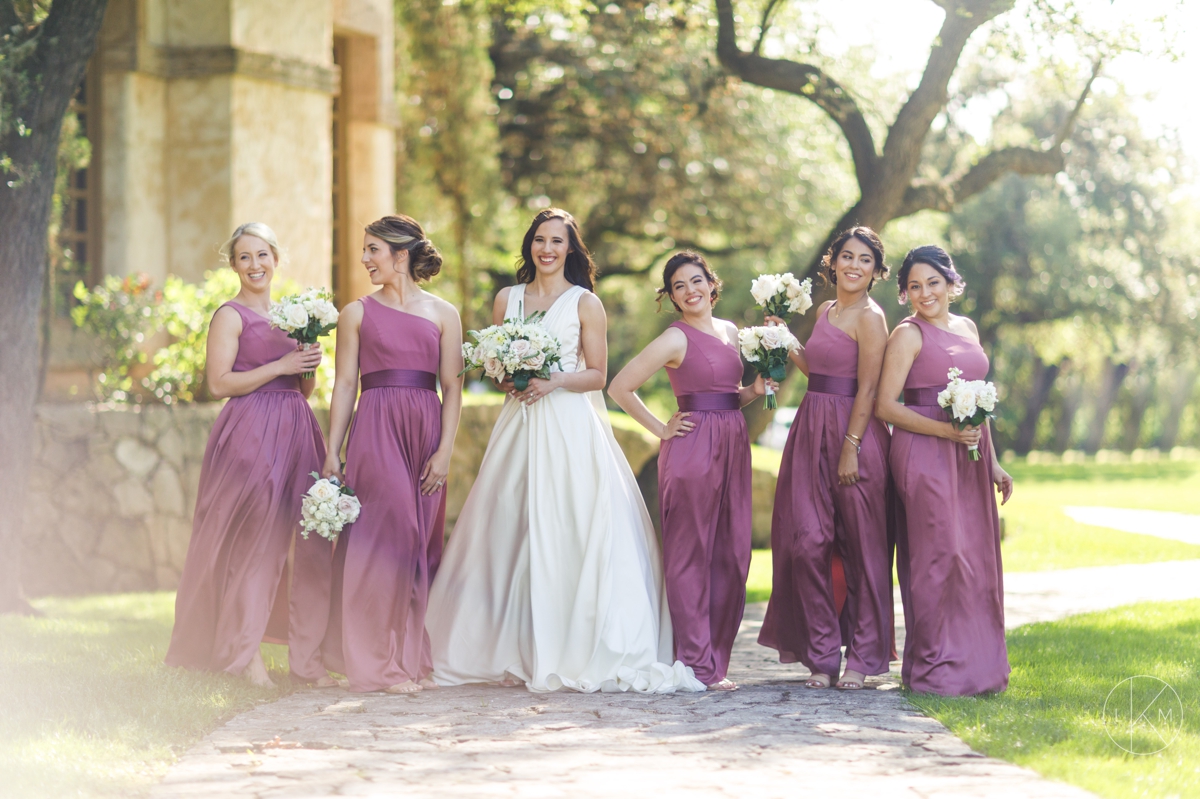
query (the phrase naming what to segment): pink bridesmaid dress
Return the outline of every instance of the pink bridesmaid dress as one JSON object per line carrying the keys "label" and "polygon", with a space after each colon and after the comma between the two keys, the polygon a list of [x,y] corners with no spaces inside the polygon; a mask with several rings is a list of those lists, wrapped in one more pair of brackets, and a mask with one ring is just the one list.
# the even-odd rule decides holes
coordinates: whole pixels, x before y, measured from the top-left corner
{"label": "pink bridesmaid dress", "polygon": [[676,320],[671,326],[683,331],[689,340],[686,354],[678,369],[666,369],[681,411],[690,412],[695,428],[684,436],[662,441],[659,459],[659,495],[663,542],[664,576],[677,659],[694,670],[697,679],[709,686],[725,679],[734,642],[742,618],[751,547],[752,505],[750,442],[739,399],[738,388],[743,369],[737,347]]}
{"label": "pink bridesmaid dress", "polygon": [[[862,437],[857,484],[839,485],[837,469],[857,390],[858,344],[852,337],[829,322],[827,312],[818,318],[805,350],[810,372],[807,391],[789,432],[779,472],[772,523],[773,588],[758,643],[777,650],[782,663],[801,662],[812,671],[836,679],[841,667],[841,646],[845,643],[847,668],[868,675],[888,673],[892,639],[891,551],[888,541],[888,454],[891,439],[886,427],[873,416]],[[848,598],[841,622],[835,599],[834,554],[842,556]]]}
{"label": "pink bridesmaid dress", "polygon": [[[946,439],[912,433],[896,427],[891,450],[892,473],[903,507],[903,524],[897,535],[897,565],[906,624],[902,680],[913,691],[955,696],[1002,691],[1007,687],[1009,671],[1004,630],[1003,583],[998,514],[993,481],[990,434],[985,427],[978,461],[970,461],[967,448]],[[914,324],[921,330],[923,345],[909,372],[904,389],[905,406],[928,418],[949,422],[950,415],[937,405],[936,396],[947,385],[950,367],[961,369],[965,380],[985,380],[989,366],[988,358],[978,343],[911,316],[900,324]]]}
{"label": "pink bridesmaid dress", "polygon": [[[313,413],[300,390],[299,376],[282,376],[245,395],[229,398],[216,420],[203,459],[191,537],[176,599],[175,623],[165,662],[169,665],[239,674],[247,667],[265,636],[274,603],[287,603],[287,613],[276,607],[275,617],[285,618],[290,667],[293,677],[308,683],[327,676],[319,652],[328,617],[331,553],[327,540],[298,537],[301,500],[324,459],[323,436]],[[274,361],[296,348],[296,342],[270,325],[266,318],[234,302],[225,303],[240,314],[243,326],[233,370],[242,373]],[[285,568],[293,538],[295,546],[290,592]]]}
{"label": "pink bridesmaid dress", "polygon": [[351,691],[369,692],[428,677],[433,667],[425,620],[429,589],[442,552],[444,489],[427,496],[420,493],[420,473],[441,442],[441,405],[435,386],[440,357],[440,329],[429,320],[385,306],[369,296],[364,299],[360,338],[361,395],[349,434],[345,477],[363,504],[359,518],[340,534],[334,557],[333,591],[329,627],[323,649],[327,667],[348,677]]}

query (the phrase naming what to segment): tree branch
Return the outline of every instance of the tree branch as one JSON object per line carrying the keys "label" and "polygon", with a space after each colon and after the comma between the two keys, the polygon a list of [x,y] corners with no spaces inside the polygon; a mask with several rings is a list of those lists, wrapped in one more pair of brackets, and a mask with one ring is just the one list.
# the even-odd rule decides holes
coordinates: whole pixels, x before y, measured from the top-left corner
{"label": "tree branch", "polygon": [[1103,58],[1098,58],[1093,64],[1092,72],[1073,108],[1054,139],[1053,148],[1058,149],[1071,135],[1079,115],[1089,95],[1094,81],[1098,76],[1103,64]]}
{"label": "tree branch", "polygon": [[717,54],[722,65],[733,74],[749,83],[789,93],[812,101],[828,114],[840,128],[850,147],[860,190],[869,191],[873,185],[879,156],[872,135],[864,117],[850,93],[816,66],[784,60],[766,58],[742,51],[737,44],[732,0],[716,0],[718,19]]}
{"label": "tree branch", "polygon": [[905,216],[924,210],[952,211],[955,205],[981,192],[1008,172],[1023,175],[1054,175],[1065,167],[1061,146],[1069,137],[1103,64],[1099,58],[1093,65],[1092,73],[1048,150],[1012,147],[990,152],[962,174],[939,181],[916,182],[906,190],[903,202],[897,216]]}
{"label": "tree branch", "polygon": [[981,159],[964,173],[942,181],[916,183],[907,190],[897,217],[902,217],[924,210],[953,211],[956,205],[981,192],[1005,174],[1012,173],[1023,175],[1051,175],[1063,170],[1064,160],[1061,149],[1039,150],[1028,148],[1011,147],[991,152]]}
{"label": "tree branch", "polygon": [[760,23],[759,29],[760,31],[758,39],[752,51],[753,56],[758,56],[770,26],[771,17],[780,0],[769,0],[764,9]]}

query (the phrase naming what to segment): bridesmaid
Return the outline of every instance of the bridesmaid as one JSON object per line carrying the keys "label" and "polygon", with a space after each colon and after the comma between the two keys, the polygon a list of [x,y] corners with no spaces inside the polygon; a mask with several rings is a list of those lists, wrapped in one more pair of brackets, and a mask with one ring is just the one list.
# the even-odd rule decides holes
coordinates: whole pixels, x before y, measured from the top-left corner
{"label": "bridesmaid", "polygon": [[[335,384],[331,401],[329,438],[323,476],[342,475],[339,453],[350,426],[345,479],[362,501],[361,516],[338,537],[335,553],[330,625],[323,649],[328,667],[347,676],[350,690],[408,694],[437,686],[429,679],[432,663],[425,621],[429,587],[441,556],[446,480],[461,409],[462,336],[458,311],[449,303],[421,289],[419,284],[438,274],[443,259],[415,219],[402,215],[383,217],[365,228],[362,262],[378,292],[345,306],[339,318]],[[352,427],[350,423],[361,373],[361,393]],[[440,403],[435,388],[440,379],[443,397]]]}
{"label": "bridesmaid", "polygon": [[[987,426],[957,430],[937,403],[936,396],[946,386],[950,367],[961,369],[965,380],[985,379],[990,366],[973,321],[950,313],[950,302],[963,292],[964,284],[945,250],[928,244],[909,251],[898,274],[901,302],[908,301],[915,313],[897,325],[887,346],[877,408],[878,417],[894,426],[890,459],[893,477],[904,511],[905,528],[897,534],[897,564],[907,628],[901,679],[911,690],[953,696],[1002,691],[1007,687],[1009,671],[1005,642],[1002,571],[998,515],[993,483],[1007,502],[1013,490],[1013,479],[999,466]],[[982,460],[969,461],[967,445],[978,445]],[[895,399],[903,388],[904,405]]]}
{"label": "bridesmaid", "polygon": [[[721,283],[701,255],[686,251],[673,255],[665,265],[658,298],[668,297],[682,316],[622,369],[608,389],[614,401],[662,442],[658,465],[665,584],[674,634],[675,657],[694,670],[696,677],[711,690],[730,691],[738,687],[726,677],[733,645],[742,618],[751,546],[752,507],[750,442],[741,406],[766,393],[762,377],[749,387],[739,386],[743,370],[734,323],[712,317]],[[665,366],[680,409],[664,424],[646,407],[635,391]]]}
{"label": "bridesmaid", "polygon": [[281,254],[274,232],[262,223],[241,224],[221,250],[240,280],[240,292],[215,312],[207,336],[206,384],[213,398],[230,398],[219,414],[209,438],[201,470],[192,533],[176,599],[175,624],[165,662],[169,665],[246,675],[257,686],[272,687],[259,650],[276,596],[287,598],[285,569],[292,540],[296,540],[288,615],[289,662],[293,678],[325,687],[335,684],[322,666],[319,649],[327,621],[331,551],[322,539],[297,537],[301,500],[325,454],[320,428],[306,400],[316,381],[298,377],[321,363],[320,348],[300,350],[296,342],[269,325],[270,285]]}
{"label": "bridesmaid", "polygon": [[[888,541],[888,430],[872,416],[887,337],[885,313],[868,295],[875,281],[888,275],[882,243],[872,228],[857,226],[842,232],[831,245],[822,262],[822,276],[836,288],[837,299],[823,304],[806,347],[792,354],[792,360],[809,378],[808,388],[789,433],[780,467],[772,522],[773,590],[758,641],[779,651],[781,662],[802,662],[812,673],[805,687],[828,688],[840,669],[843,633],[835,603],[831,563],[836,551],[842,556],[850,601],[844,613],[847,667],[836,687],[861,690],[866,676],[888,673],[892,640],[891,556]],[[783,323],[773,316],[767,322]]]}

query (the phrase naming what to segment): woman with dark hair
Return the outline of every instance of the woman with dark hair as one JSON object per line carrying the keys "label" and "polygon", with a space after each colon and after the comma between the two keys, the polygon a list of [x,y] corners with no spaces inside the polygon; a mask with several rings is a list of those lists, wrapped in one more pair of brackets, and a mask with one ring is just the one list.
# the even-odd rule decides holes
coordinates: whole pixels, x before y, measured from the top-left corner
{"label": "woman with dark hair", "polygon": [[[772,521],[773,591],[758,641],[778,651],[782,662],[801,662],[812,671],[805,687],[828,688],[840,671],[842,643],[846,646],[846,669],[836,687],[861,690],[866,676],[887,673],[892,645],[891,553],[888,543],[888,430],[872,416],[887,336],[885,313],[868,295],[875,281],[888,275],[883,246],[874,230],[859,226],[843,231],[831,245],[822,261],[822,277],[836,288],[837,298],[822,305],[806,347],[792,354],[793,363],[808,376],[808,388],[788,435],[780,468]],[[831,565],[836,553],[842,557],[849,599],[839,622]]]}
{"label": "woman with dark hair", "polygon": [[[684,251],[671,256],[664,268],[658,299],[668,298],[681,316],[622,369],[609,386],[609,395],[632,417],[662,441],[658,463],[659,493],[666,589],[674,632],[675,654],[710,690],[736,690],[736,684],[727,678],[731,650],[742,619],[751,545],[752,508],[750,440],[740,408],[766,392],[761,376],[749,387],[739,386],[743,372],[736,324],[712,317],[721,283],[700,254]],[[661,369],[665,367],[680,409],[666,422],[659,420],[634,392]]]}
{"label": "woman with dark hair", "polygon": [[[998,515],[993,484],[1007,502],[1013,490],[1012,478],[1000,467],[987,426],[958,429],[937,402],[937,394],[946,387],[950,368],[961,369],[963,380],[984,380],[990,367],[973,321],[950,313],[950,302],[962,293],[965,285],[948,254],[940,247],[928,245],[910,250],[899,272],[900,299],[909,303],[914,313],[896,326],[887,345],[876,413],[880,419],[894,426],[890,459],[894,483],[904,507],[904,523],[897,536],[897,567],[905,615],[905,641],[901,679],[911,690],[953,696],[1002,691],[1007,687],[1009,671],[1004,632],[1003,584]],[[977,444],[982,460],[971,461],[967,446]],[[903,389],[904,405],[896,400]]]}
{"label": "woman with dark hair", "polygon": [[661,561],[655,533],[632,472],[611,431],[601,396],[607,361],[606,320],[602,303],[591,291],[595,268],[570,213],[547,208],[536,215],[523,242],[517,285],[500,291],[494,304],[494,323],[542,314],[538,321],[561,343],[561,364],[547,379],[532,378],[526,391],[517,391],[509,379],[500,384],[510,394],[494,428],[477,477],[457,521],[431,593],[427,626],[432,641],[435,679],[442,685],[487,682],[525,686],[530,690],[674,692],[705,689],[686,666],[672,659],[672,631],[664,594]]}
{"label": "woman with dark hair", "polygon": [[[349,427],[345,481],[355,490],[363,506],[359,517],[340,534],[335,550],[331,617],[323,651],[328,668],[346,675],[352,692],[384,691],[405,694],[436,686],[429,678],[432,662],[424,624],[429,589],[442,548],[446,481],[461,409],[462,338],[459,316],[454,306],[420,287],[440,271],[442,257],[416,221],[405,215],[382,217],[365,228],[362,262],[377,292],[345,306],[339,316],[335,382],[330,409],[330,430],[323,476],[342,475],[339,453]],[[351,425],[361,375],[361,396]],[[435,388],[441,382],[441,402]]]}

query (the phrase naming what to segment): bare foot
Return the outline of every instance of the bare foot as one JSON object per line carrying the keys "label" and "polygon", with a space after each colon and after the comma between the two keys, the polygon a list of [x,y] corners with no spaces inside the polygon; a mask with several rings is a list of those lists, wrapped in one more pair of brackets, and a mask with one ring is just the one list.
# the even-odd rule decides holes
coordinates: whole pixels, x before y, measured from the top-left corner
{"label": "bare foot", "polygon": [[822,673],[814,673],[804,682],[804,687],[814,689],[826,689],[830,687],[831,681],[830,676]]}
{"label": "bare foot", "polygon": [[419,683],[420,687],[425,690],[438,690],[440,687],[431,677],[427,677],[420,680]]}
{"label": "bare foot", "polygon": [[498,684],[503,687],[521,687],[524,683],[522,681],[510,674],[506,673],[503,678]]}
{"label": "bare foot", "polygon": [[841,679],[837,682],[836,687],[840,689],[849,690],[859,690],[864,687],[865,675],[856,671],[847,668]]}
{"label": "bare foot", "polygon": [[392,694],[399,694],[403,695],[419,693],[423,690],[422,686],[410,680],[407,680],[402,683],[385,688],[385,692]]}
{"label": "bare foot", "polygon": [[711,691],[736,691],[738,688],[737,684],[726,678],[724,678],[718,682],[707,686],[707,689]]}
{"label": "bare foot", "polygon": [[275,683],[270,679],[261,656],[261,651],[256,651],[250,663],[242,673],[249,681],[253,685],[263,688],[276,688]]}
{"label": "bare foot", "polygon": [[339,686],[339,681],[327,675],[320,678],[313,683],[314,687],[319,688],[333,688]]}

